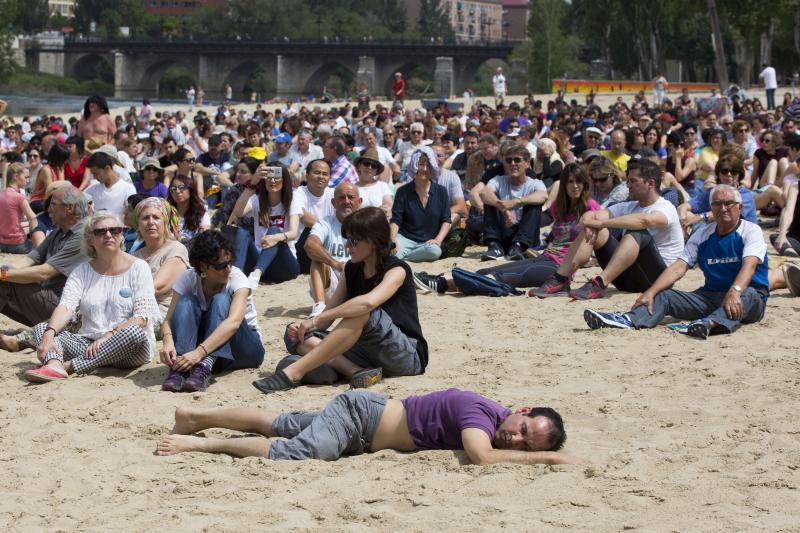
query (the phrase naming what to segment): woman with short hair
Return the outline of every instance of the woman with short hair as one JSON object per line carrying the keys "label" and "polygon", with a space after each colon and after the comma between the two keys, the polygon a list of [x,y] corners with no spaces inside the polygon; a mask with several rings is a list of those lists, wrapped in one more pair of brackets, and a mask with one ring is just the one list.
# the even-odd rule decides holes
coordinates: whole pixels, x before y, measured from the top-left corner
{"label": "woman with short hair", "polygon": [[[78,266],[68,277],[59,303],[48,321],[38,324],[33,330],[38,359],[43,365],[25,372],[23,377],[32,382],[46,382],[66,379],[72,373],[86,374],[99,367],[136,368],[151,361],[155,346],[153,326],[160,318],[154,292],[150,270],[145,262],[123,252],[123,222],[117,215],[104,210],[93,216],[85,226],[83,249],[91,260]],[[63,331],[76,311],[80,311],[81,325],[77,333]]]}

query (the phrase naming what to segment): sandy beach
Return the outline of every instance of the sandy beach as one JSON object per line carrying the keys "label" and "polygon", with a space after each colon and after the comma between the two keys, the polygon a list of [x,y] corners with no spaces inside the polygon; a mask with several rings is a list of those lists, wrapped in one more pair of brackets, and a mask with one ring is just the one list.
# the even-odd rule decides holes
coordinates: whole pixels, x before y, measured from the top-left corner
{"label": "sandy beach", "polygon": [[[10,531],[181,530],[242,531],[246,530],[415,531],[559,530],[604,531],[627,529],[652,531],[797,530],[800,442],[796,419],[799,364],[795,323],[800,304],[784,290],[771,296],[764,321],[729,335],[698,341],[661,327],[647,331],[587,330],[581,315],[587,305],[606,310],[629,308],[636,296],[612,291],[607,298],[589,304],[556,299],[458,297],[419,295],[421,322],[431,348],[430,366],[423,376],[387,380],[373,388],[397,398],[453,386],[475,390],[510,406],[549,405],[563,412],[569,437],[565,451],[592,459],[593,466],[477,466],[466,464],[463,454],[445,451],[402,454],[388,451],[334,461],[278,462],[194,454],[154,457],[155,441],[171,428],[175,406],[214,407],[252,405],[278,410],[319,408],[347,386],[304,388],[266,396],[251,386],[251,380],[271,371],[284,353],[281,338],[284,325],[310,311],[306,276],[289,283],[260,287],[256,297],[268,355],[262,368],[218,376],[207,392],[186,395],[159,391],[167,369],[156,362],[131,372],[108,370],[44,386],[25,384],[20,375],[36,361],[33,352],[0,353],[5,364],[0,371],[0,491],[0,529]],[[481,249],[469,248],[465,257],[413,267],[441,273],[454,265],[477,269]],[[701,273],[693,270],[678,286],[690,289],[700,284]],[[595,268],[578,272],[579,281],[598,272]],[[0,316],[0,329],[18,326]]]}

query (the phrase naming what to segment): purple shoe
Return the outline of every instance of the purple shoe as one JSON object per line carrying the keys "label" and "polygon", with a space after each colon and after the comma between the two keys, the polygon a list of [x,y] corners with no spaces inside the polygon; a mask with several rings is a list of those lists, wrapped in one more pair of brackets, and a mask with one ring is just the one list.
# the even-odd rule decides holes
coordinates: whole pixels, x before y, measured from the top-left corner
{"label": "purple shoe", "polygon": [[188,378],[184,381],[182,391],[185,392],[190,392],[205,391],[209,385],[211,377],[211,367],[202,363],[197,363],[192,369]]}
{"label": "purple shoe", "polygon": [[170,371],[162,386],[162,391],[175,392],[180,392],[184,386],[184,382],[188,374],[173,370]]}

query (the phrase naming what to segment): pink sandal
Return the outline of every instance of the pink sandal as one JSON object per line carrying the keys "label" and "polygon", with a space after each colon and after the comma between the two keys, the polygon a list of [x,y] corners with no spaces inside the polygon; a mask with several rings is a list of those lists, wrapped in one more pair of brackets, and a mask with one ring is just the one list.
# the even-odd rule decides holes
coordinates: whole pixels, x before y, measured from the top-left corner
{"label": "pink sandal", "polygon": [[35,369],[30,369],[24,372],[23,376],[30,382],[35,383],[43,383],[67,379],[66,373],[63,374],[51,366],[44,365]]}

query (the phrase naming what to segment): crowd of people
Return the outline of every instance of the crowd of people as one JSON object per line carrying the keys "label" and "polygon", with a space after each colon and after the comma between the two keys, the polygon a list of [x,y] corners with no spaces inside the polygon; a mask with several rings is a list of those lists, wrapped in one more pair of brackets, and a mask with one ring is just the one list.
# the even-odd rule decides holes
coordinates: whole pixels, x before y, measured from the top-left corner
{"label": "crowd of people", "polygon": [[[202,451],[285,459],[325,459],[383,449],[463,449],[473,462],[561,463],[584,460],[558,452],[566,438],[562,416],[548,407],[524,407],[515,412],[475,393],[453,389],[397,400],[364,389],[388,377],[421,375],[439,350],[424,338],[424,314],[416,293],[517,294],[525,287],[532,298],[601,299],[610,287],[639,295],[628,312],[584,311],[589,328],[652,329],[667,315],[686,321],[684,333],[702,339],[762,320],[770,291],[786,289],[795,297],[800,294],[800,212],[798,201],[800,98],[787,97],[775,111],[737,93],[692,98],[685,90],[672,101],[662,90],[658,104],[649,105],[643,92],[602,109],[589,94],[583,104],[560,95],[545,104],[531,96],[506,105],[502,70],[495,74],[495,108],[477,101],[467,108],[443,101],[433,108],[408,109],[398,93],[393,106],[346,105],[329,109],[297,104],[272,113],[258,105],[252,114],[224,103],[211,113],[154,112],[148,102],[113,117],[103,96],[88,97],[81,119],[64,121],[56,117],[1,119],[0,252],[18,256],[0,269],[0,312],[26,328],[14,335],[0,335],[0,349],[34,349],[39,364],[23,373],[30,383],[58,381],[102,367],[136,368],[157,359],[168,368],[162,390],[178,393],[206,390],[216,373],[261,367],[265,359],[264,334],[259,325],[255,291],[280,291],[282,283],[307,275],[309,317],[285,327],[286,355],[270,374],[252,383],[263,393],[348,381],[353,390],[338,396],[322,412],[275,414],[249,408],[203,411],[179,408],[173,433],[158,442],[157,454]],[[451,277],[413,269],[409,264],[461,256],[469,245],[481,247],[481,259],[493,265],[472,273],[455,268]],[[268,438],[206,439],[190,435],[211,426],[258,433]],[[702,270],[706,283],[694,292],[677,291],[671,286],[696,265]],[[761,223],[778,226],[770,241],[785,262],[770,269]],[[596,259],[602,271],[580,287],[571,285],[577,271]]]}

